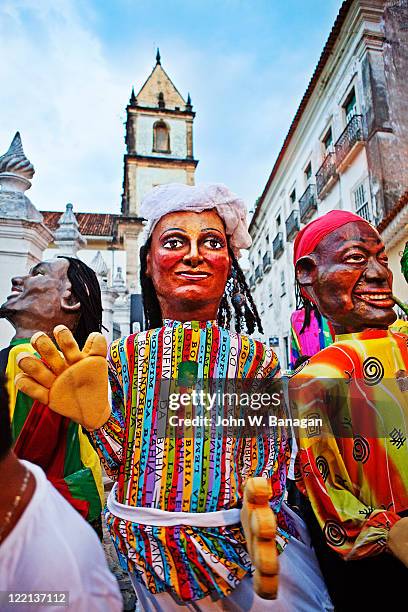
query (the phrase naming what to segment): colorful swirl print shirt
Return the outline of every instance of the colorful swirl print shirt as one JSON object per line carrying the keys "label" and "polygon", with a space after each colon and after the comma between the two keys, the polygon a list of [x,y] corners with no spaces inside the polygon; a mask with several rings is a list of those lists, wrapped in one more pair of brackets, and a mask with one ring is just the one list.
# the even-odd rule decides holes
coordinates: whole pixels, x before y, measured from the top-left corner
{"label": "colorful swirl print shirt", "polygon": [[[162,379],[176,379],[181,363],[197,362],[197,376],[201,379],[213,378],[221,382],[227,378],[272,378],[280,374],[276,355],[261,343],[218,327],[215,322],[181,322],[166,320],[163,327],[125,337],[112,344],[108,355],[112,396],[112,413],[108,422],[92,435],[108,474],[117,481],[117,502],[132,506],[193,513],[208,512],[240,507],[243,479],[251,475],[262,475],[271,478],[274,510],[278,511],[284,494],[289,451],[287,439],[277,429],[274,437],[247,438],[218,435],[210,428],[208,435],[193,438],[164,436],[159,439],[157,423],[161,409],[158,387]],[[189,526],[157,527],[139,524],[116,517],[107,511],[107,523],[123,568],[136,573],[137,577],[153,593],[170,592],[177,601],[194,601],[210,594],[214,597],[227,595],[251,569],[240,525],[206,528]]]}
{"label": "colorful swirl print shirt", "polygon": [[80,426],[69,419],[61,416],[39,402],[34,401],[15,387],[14,380],[17,373],[21,372],[17,364],[17,356],[22,352],[35,353],[29,339],[19,339],[11,342],[10,346],[2,351],[2,360],[7,378],[7,386],[9,397],[14,451],[18,457],[39,465],[45,472],[48,479],[74,508],[89,522],[99,521],[104,497],[101,465],[97,454]]}
{"label": "colorful swirl print shirt", "polygon": [[323,425],[300,429],[299,471],[300,487],[309,498],[328,545],[346,559],[358,559],[382,553],[385,549],[388,531],[408,508],[408,335],[384,330],[369,329],[363,332],[336,336],[335,343],[311,358],[310,362],[290,380],[291,397],[300,417],[322,417]]}

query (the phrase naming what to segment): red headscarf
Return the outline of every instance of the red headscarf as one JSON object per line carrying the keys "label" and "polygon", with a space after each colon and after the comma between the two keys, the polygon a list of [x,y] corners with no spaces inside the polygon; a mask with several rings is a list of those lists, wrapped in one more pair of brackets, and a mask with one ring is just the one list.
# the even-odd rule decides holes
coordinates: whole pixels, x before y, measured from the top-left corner
{"label": "red headscarf", "polygon": [[351,222],[364,221],[360,216],[350,212],[341,210],[333,210],[307,224],[297,235],[294,244],[294,251],[293,260],[295,265],[300,258],[313,252],[316,247],[324,237],[346,224]]}

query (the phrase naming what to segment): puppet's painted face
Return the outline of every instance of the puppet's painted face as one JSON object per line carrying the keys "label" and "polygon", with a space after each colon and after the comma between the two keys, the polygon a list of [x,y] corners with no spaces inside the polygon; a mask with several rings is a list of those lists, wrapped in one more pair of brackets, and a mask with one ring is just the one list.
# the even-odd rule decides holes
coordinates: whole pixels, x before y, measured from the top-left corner
{"label": "puppet's painted face", "polygon": [[12,321],[22,316],[30,317],[34,324],[38,323],[38,329],[42,329],[42,322],[55,320],[56,324],[64,322],[63,306],[66,301],[71,298],[71,285],[67,275],[69,264],[68,260],[62,259],[41,262],[33,267],[28,274],[11,278],[11,291],[6,301],[1,308],[5,317]]}
{"label": "puppet's painted face", "polygon": [[[215,314],[224,291],[231,265],[224,225],[216,210],[206,210],[200,213],[187,211],[170,213],[161,218],[153,230],[151,246],[147,259],[147,274],[151,277],[163,312],[169,310],[162,305],[170,305],[177,310],[178,306],[191,309],[194,318],[194,310],[214,306]],[[172,317],[177,318],[175,311]]]}
{"label": "puppet's painted face", "polygon": [[[396,315],[393,310],[394,302],[392,298],[392,273],[389,267],[384,245],[377,231],[363,220],[349,223],[326,236],[316,248],[313,254],[305,259],[309,266],[307,273],[311,282],[306,288],[322,313],[333,323],[338,333],[357,332],[369,328],[386,328],[395,321]],[[302,264],[297,273],[298,279]]]}

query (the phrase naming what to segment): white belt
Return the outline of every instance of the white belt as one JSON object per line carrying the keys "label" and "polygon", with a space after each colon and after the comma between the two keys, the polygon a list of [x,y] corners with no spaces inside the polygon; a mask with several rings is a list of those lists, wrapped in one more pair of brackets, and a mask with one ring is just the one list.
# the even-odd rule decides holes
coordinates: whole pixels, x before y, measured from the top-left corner
{"label": "white belt", "polygon": [[240,509],[236,508],[232,509],[210,512],[199,512],[195,513],[166,511],[154,508],[135,507],[119,503],[116,498],[117,483],[115,483],[107,499],[107,507],[110,513],[118,518],[136,523],[153,526],[178,526],[182,525],[186,526],[203,527],[219,527],[236,524],[240,523]]}

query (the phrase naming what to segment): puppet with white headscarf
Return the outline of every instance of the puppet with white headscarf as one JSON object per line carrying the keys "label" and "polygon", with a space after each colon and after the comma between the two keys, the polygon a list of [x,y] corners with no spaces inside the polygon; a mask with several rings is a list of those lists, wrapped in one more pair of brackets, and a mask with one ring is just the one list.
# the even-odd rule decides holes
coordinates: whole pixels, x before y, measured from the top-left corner
{"label": "puppet with white headscarf", "polygon": [[[229,418],[246,411],[235,399],[224,401],[226,390],[245,379],[246,389],[263,380],[272,385],[279,376],[279,362],[272,349],[240,332],[261,329],[259,317],[238,262],[240,250],[250,247],[244,203],[222,185],[190,186],[173,184],[157,187],[142,201],[141,214],[146,218],[145,243],[141,251],[141,282],[147,330],[114,341],[107,352],[112,398],[108,404],[103,342],[100,335],[91,337],[81,353],[66,328],[57,329],[54,334],[65,357],[64,361],[44,334],[34,338],[35,347],[51,366],[55,359],[54,371],[30,357],[23,358],[20,365],[26,373],[19,380],[20,389],[46,397],[49,406],[81,422],[89,431],[106,471],[115,483],[108,500],[106,518],[122,567],[128,570],[143,610],[172,610],[179,605],[204,610],[224,607],[226,597],[233,609],[294,609],[323,610],[326,590],[311,550],[299,537],[299,519],[283,505],[290,448],[285,430],[275,427],[265,435]],[[279,550],[281,579],[278,599],[268,602],[257,596],[276,597]],[[235,315],[235,332],[229,330],[232,317],[231,305]]]}

